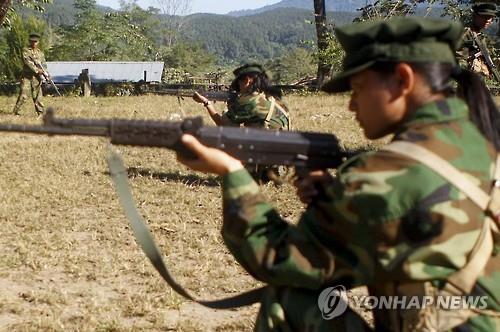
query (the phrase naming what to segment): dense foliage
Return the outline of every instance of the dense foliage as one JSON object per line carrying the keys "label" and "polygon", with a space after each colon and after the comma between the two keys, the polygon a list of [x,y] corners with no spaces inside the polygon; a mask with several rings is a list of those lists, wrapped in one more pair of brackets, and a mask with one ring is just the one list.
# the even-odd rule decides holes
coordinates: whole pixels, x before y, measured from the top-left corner
{"label": "dense foliage", "polygon": [[[83,60],[110,61],[164,61],[168,77],[184,77],[222,70],[230,73],[232,68],[244,62],[255,61],[263,63],[270,67],[275,80],[281,83],[288,83],[316,74],[316,63],[323,58],[333,65],[333,71],[338,70],[343,53],[334,36],[334,27],[358,20],[363,20],[409,14],[439,16],[444,15],[465,21],[470,12],[462,9],[470,4],[470,0],[413,0],[407,1],[385,0],[374,1],[363,7],[355,1],[327,1],[327,9],[337,8],[336,12],[328,12],[329,47],[321,52],[317,51],[312,0],[284,0],[259,14],[246,16],[197,14],[181,17],[168,14],[165,10],[153,8],[141,9],[134,0],[122,1],[120,11],[96,5],[95,0],[55,0],[50,4],[45,4],[43,13],[39,5],[50,0],[13,0],[14,5],[9,17],[9,29],[0,30],[0,80],[5,81],[17,80],[20,68],[19,57],[22,47],[26,46],[29,32],[34,31],[44,32],[41,44],[48,60],[74,61]],[[280,8],[286,4],[300,8]],[[338,7],[350,11],[340,13]]]}

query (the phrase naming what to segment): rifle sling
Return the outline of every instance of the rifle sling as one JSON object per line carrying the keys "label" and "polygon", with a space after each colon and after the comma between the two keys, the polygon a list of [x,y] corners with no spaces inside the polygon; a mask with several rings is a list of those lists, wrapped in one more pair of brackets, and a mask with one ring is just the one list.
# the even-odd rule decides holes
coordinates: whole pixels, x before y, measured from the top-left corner
{"label": "rifle sling", "polygon": [[[485,212],[487,211],[490,200],[490,196],[464,176],[461,172],[444,159],[427,149],[413,143],[400,141],[396,141],[389,144],[382,148],[383,151],[389,151],[406,157],[421,163],[425,165],[455,186]],[[458,270],[447,277],[447,281],[465,294],[469,294],[483,271],[492,254],[494,246],[493,234],[498,232],[495,222],[487,215],[483,224],[479,235],[470,253],[466,263]],[[497,176],[500,171],[500,158],[497,158]]]}
{"label": "rifle sling", "polygon": [[127,173],[121,156],[110,147],[107,161],[111,176],[120,202],[131,227],[136,240],[150,261],[158,272],[171,288],[179,294],[185,297],[204,306],[215,309],[224,309],[235,308],[250,305],[260,301],[266,288],[263,287],[255,289],[230,297],[222,299],[209,301],[197,299],[187,292],[171,275],[163,260],[162,255],[152,236],[147,225],[138,211],[128,182]]}

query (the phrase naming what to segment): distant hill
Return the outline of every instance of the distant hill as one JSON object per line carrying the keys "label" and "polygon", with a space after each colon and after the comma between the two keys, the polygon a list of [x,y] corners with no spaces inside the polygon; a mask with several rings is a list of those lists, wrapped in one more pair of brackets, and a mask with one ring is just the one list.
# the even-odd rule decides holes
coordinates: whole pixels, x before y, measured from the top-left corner
{"label": "distant hill", "polygon": [[[186,21],[180,40],[201,43],[207,51],[215,55],[221,62],[226,63],[270,59],[279,57],[291,49],[301,46],[306,48],[304,41],[316,41],[315,26],[309,22],[314,21],[313,10],[313,0],[283,0],[276,4],[252,10],[233,12],[228,15],[202,14],[195,14],[184,17]],[[33,13],[34,15],[41,16],[52,26],[70,26],[74,24],[74,16],[76,12],[74,5],[74,0],[54,0],[52,4],[45,5],[45,13]],[[347,1],[331,0],[326,2],[328,20],[338,25],[350,23],[359,13],[356,9],[366,4],[366,0],[351,0]],[[116,11],[111,8],[98,6],[101,11],[105,12]],[[432,16],[439,14],[440,10],[431,12]],[[157,40],[162,40],[158,33]],[[160,20],[165,19],[161,14]]]}
{"label": "distant hill", "polygon": [[[313,0],[283,0],[278,3],[251,10],[247,10],[233,11],[228,13],[227,15],[234,16],[247,16],[254,15],[279,8],[294,8],[303,9],[311,11],[313,10]],[[366,0],[329,0],[331,1],[326,1],[325,6],[327,11],[338,12],[349,12],[354,13],[359,8],[366,4]]]}
{"label": "distant hill", "polygon": [[[316,39],[315,26],[307,22],[314,20],[313,11],[293,8],[278,8],[258,14],[249,16],[230,16],[207,14],[197,14],[186,17],[188,28],[184,29],[183,38],[200,42],[210,52],[215,54],[226,61],[235,60],[235,61],[269,59],[278,57],[291,48],[303,45],[302,41],[312,41]],[[348,12],[330,13],[337,24],[344,24],[350,22],[355,18],[356,14]]]}
{"label": "distant hill", "polygon": [[[64,25],[68,26],[73,25],[75,20],[74,17],[76,13],[76,10],[74,6],[74,0],[53,0],[53,2],[49,4],[44,4],[43,6],[45,10],[42,15],[45,20],[51,24],[56,26],[60,26]],[[114,12],[115,10],[109,7],[97,5],[97,7],[100,11],[107,12]],[[39,16],[41,13],[30,11],[35,15]]]}

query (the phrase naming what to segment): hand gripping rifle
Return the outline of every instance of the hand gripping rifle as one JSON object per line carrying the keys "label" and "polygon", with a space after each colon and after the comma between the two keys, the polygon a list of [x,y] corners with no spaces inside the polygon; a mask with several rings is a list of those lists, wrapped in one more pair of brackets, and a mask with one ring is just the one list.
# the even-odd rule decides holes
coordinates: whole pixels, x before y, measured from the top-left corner
{"label": "hand gripping rifle", "polygon": [[[161,147],[173,150],[187,158],[194,158],[193,154],[181,143],[181,136],[186,132],[198,138],[203,144],[220,149],[247,164],[260,165],[283,165],[314,169],[337,168],[349,153],[342,150],[335,135],[328,134],[233,127],[213,127],[203,126],[201,117],[189,118],[179,121],[162,121],[115,119],[79,119],[55,117],[52,109],[48,109],[43,118],[43,126],[33,125],[0,124],[0,131],[53,135],[72,135],[109,137],[112,144],[151,147]],[[211,308],[224,309],[248,305],[259,301],[262,297],[265,288],[256,289],[224,299],[210,301],[198,300],[185,290],[170,274],[163,260],[163,256],[155,242],[146,224],[138,211],[128,184],[127,172],[121,158],[114,152],[107,158],[111,175],[121,202],[137,241],[153,265],[163,278],[175,291],[189,299]]]}
{"label": "hand gripping rifle", "polygon": [[121,145],[168,148],[175,151],[186,157],[194,157],[184,146],[180,140],[182,134],[187,133],[194,135],[205,145],[221,149],[246,164],[259,165],[281,165],[303,167],[314,169],[336,168],[348,154],[342,150],[335,135],[329,134],[258,129],[252,128],[203,126],[202,117],[189,118],[179,121],[136,120],[120,119],[98,119],[64,118],[55,117],[53,110],[49,108],[43,118],[43,126],[33,125],[0,124],[0,131],[9,132],[17,132],[52,135],[72,135],[109,137],[112,144]]}
{"label": "hand gripping rifle", "polygon": [[59,97],[60,96],[61,96],[59,89],[58,89],[47,70],[42,66],[42,64],[32,58],[29,58],[32,60],[36,67],[37,67],[43,71],[42,75],[46,81],[50,83],[50,84],[55,90]]}
{"label": "hand gripping rifle", "polygon": [[493,75],[494,79],[499,83],[500,83],[500,75],[497,70],[497,67],[493,61],[489,52],[483,42],[478,38],[477,34],[473,32],[471,35],[475,44],[478,48],[488,68]]}

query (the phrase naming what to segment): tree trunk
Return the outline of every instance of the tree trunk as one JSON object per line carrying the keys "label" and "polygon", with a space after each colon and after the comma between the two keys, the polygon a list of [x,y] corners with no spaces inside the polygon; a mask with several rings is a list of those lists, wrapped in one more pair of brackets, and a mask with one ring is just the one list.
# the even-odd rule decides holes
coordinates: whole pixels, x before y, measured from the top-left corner
{"label": "tree trunk", "polygon": [[318,59],[317,80],[316,86],[318,90],[322,85],[325,80],[329,77],[331,69],[331,64],[327,63],[322,54],[324,54],[328,47],[328,31],[326,19],[326,15],[325,0],[314,0],[314,10],[316,31],[317,35],[317,39],[318,51],[320,55]]}
{"label": "tree trunk", "polygon": [[0,0],[0,25],[2,24],[6,16],[10,6],[11,2],[11,0]]}

